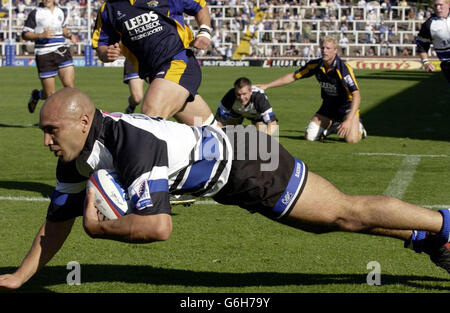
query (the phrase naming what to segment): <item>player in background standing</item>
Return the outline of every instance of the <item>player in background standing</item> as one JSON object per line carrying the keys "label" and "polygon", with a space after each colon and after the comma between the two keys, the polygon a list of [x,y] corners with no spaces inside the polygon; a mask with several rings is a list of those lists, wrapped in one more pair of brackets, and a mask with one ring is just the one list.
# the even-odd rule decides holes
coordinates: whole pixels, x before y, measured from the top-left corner
{"label": "player in background standing", "polygon": [[223,127],[227,125],[231,125],[242,124],[244,118],[248,118],[257,129],[272,135],[277,126],[277,119],[274,113],[267,97],[264,91],[252,85],[251,81],[247,78],[241,77],[234,82],[234,87],[229,90],[222,99],[220,103],[215,116],[218,126]]}
{"label": "player in background standing", "polygon": [[323,101],[322,105],[312,118],[307,127],[305,136],[307,140],[314,141],[335,132],[347,142],[356,143],[366,136],[366,132],[360,121],[359,111],[361,99],[360,93],[352,68],[337,55],[338,49],[338,44],[334,37],[326,36],[321,41],[322,58],[314,59],[306,63],[306,65],[292,73],[287,74],[267,84],[260,84],[255,86],[264,89],[278,87],[291,83],[297,80],[310,77],[314,75],[321,86],[321,94]]}
{"label": "player in background standing", "polygon": [[66,43],[66,38],[76,41],[76,37],[66,28],[66,14],[60,7],[55,4],[54,0],[42,0],[38,7],[31,11],[26,20],[23,28],[22,35],[23,39],[35,42],[35,56],[38,73],[42,86],[41,90],[35,89],[31,92],[31,96],[28,102],[28,109],[30,113],[34,112],[37,104],[40,99],[45,99],[56,91],[55,80],[55,76],[58,75],[64,87],[74,87],[75,83],[75,73],[70,48]]}
{"label": "player in background standing", "polygon": [[417,50],[424,68],[427,72],[431,72],[435,71],[435,67],[428,59],[428,53],[431,44],[433,44],[433,48],[441,62],[440,66],[448,82],[450,83],[450,4],[450,0],[434,0],[435,13],[423,23],[416,40]]}
{"label": "player in background standing", "polygon": [[[118,0],[120,1],[104,1],[98,13],[92,44],[102,62],[111,62],[117,59],[121,53],[132,62],[139,73],[139,77],[146,80],[149,84],[142,103],[142,113],[151,116],[157,116],[167,119],[174,116],[177,121],[190,125],[199,124],[210,124],[214,122],[214,117],[209,107],[197,92],[201,81],[201,70],[192,50],[189,49],[190,45],[198,49],[205,49],[209,46],[211,38],[210,16],[205,0],[196,1],[192,0],[176,1]],[[195,41],[190,28],[185,24],[183,14],[193,15],[199,27]]]}

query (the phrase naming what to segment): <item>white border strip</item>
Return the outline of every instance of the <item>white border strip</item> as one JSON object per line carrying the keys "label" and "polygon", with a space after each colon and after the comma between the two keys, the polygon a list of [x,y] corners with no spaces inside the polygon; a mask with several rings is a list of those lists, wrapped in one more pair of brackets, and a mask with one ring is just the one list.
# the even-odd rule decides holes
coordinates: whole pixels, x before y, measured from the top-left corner
{"label": "white border strip", "polygon": [[361,152],[359,153],[355,153],[358,155],[377,156],[391,156],[410,157],[438,157],[445,158],[450,157],[449,155],[437,155],[419,154],[416,155],[412,154],[408,154],[390,153],[365,153]]}

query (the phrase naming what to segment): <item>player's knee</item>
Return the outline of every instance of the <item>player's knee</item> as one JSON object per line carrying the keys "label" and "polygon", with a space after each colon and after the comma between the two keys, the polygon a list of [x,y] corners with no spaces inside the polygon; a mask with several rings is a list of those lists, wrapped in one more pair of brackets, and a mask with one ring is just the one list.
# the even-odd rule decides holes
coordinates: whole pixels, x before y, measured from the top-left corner
{"label": "player's knee", "polygon": [[321,126],[312,121],[311,120],[307,127],[305,132],[305,136],[306,140],[310,141],[314,141],[319,140],[324,130]]}

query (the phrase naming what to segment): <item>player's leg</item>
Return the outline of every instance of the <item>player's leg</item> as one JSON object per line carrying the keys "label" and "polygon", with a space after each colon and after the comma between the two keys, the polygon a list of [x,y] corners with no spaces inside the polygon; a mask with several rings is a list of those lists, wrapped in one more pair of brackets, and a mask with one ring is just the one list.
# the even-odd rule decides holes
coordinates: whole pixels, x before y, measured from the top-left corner
{"label": "player's leg", "polygon": [[133,113],[135,109],[141,102],[144,96],[144,80],[143,80],[138,77],[128,80],[129,94],[130,92],[130,94],[128,98],[128,106],[125,113]]}
{"label": "player's leg", "polygon": [[351,128],[349,132],[345,135],[344,140],[349,143],[357,143],[361,140],[363,136],[362,131],[359,127],[363,125],[360,123],[359,112],[353,117]]}
{"label": "player's leg", "polygon": [[58,69],[58,74],[61,81],[64,87],[75,88],[75,72],[73,60],[69,47],[60,47],[54,54],[54,61],[56,65],[57,63]]}
{"label": "player's leg", "polygon": [[50,53],[42,55],[36,55],[36,64],[39,78],[41,82],[42,89],[39,90],[37,89],[32,90],[27,106],[30,113],[34,112],[36,107],[39,100],[43,100],[56,91],[55,82],[54,78],[58,73],[58,67],[54,60],[54,53]]}
{"label": "player's leg", "polygon": [[185,106],[174,116],[177,121],[189,125],[197,125],[195,126],[208,125],[213,124],[215,120],[210,109],[208,105],[201,96],[197,94],[192,102],[187,102]]}
{"label": "player's leg", "polygon": [[405,239],[409,238],[413,229],[419,229],[437,233],[441,230],[443,223],[443,216],[438,212],[405,202],[396,198],[385,196],[355,196],[344,194],[325,179],[309,171],[307,181],[302,193],[291,212],[284,220],[286,224],[307,230],[314,230],[318,232],[341,231],[378,234]]}
{"label": "player's leg", "polygon": [[189,91],[180,85],[172,81],[161,78],[155,78],[150,84],[144,96],[142,107],[142,113],[143,113],[149,116],[157,116],[165,119],[169,119],[182,109],[189,95]]}
{"label": "player's leg", "polygon": [[190,50],[186,50],[175,55],[172,59],[161,66],[154,77],[150,78],[151,82],[149,87],[144,97],[142,108],[142,112],[147,115],[153,115],[160,116],[167,119],[177,114],[177,120],[190,125],[199,124],[196,120],[201,120],[202,125],[211,120],[208,124],[214,121],[214,116],[205,101],[198,95],[197,91],[201,82],[201,71],[197,61]]}
{"label": "player's leg", "polygon": [[59,68],[58,73],[60,80],[64,87],[76,88],[75,87],[75,73],[74,66],[72,65],[68,66],[67,66]]}
{"label": "player's leg", "polygon": [[320,139],[325,129],[329,128],[330,127],[332,122],[330,119],[323,115],[316,113],[312,118],[306,128],[305,135],[306,140],[311,141],[315,141]]}

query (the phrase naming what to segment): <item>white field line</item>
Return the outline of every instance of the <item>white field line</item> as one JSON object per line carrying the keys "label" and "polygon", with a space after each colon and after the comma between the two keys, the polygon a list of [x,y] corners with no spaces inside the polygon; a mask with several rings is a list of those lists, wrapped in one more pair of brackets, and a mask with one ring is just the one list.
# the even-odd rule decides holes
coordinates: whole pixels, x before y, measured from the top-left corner
{"label": "white field line", "polygon": [[[49,202],[51,198],[45,197],[31,197],[17,196],[19,197],[13,196],[0,196],[0,201],[10,201],[37,202]],[[450,208],[450,204],[425,204],[420,206],[430,208],[442,209],[440,208]],[[199,200],[194,203],[197,205],[220,205],[220,204],[213,200]]]}
{"label": "white field line", "polygon": [[445,154],[439,155],[421,154],[414,155],[408,154],[390,153],[355,153],[358,155],[377,156],[395,156],[406,157],[411,156],[422,157],[426,157],[443,158],[450,157],[449,155],[443,155]]}
{"label": "white field line", "polygon": [[399,199],[403,199],[402,198],[409,185],[413,179],[414,174],[419,163],[422,157],[416,156],[406,156],[397,171],[394,177],[391,181],[388,186],[383,193],[384,195],[394,197]]}
{"label": "white field line", "polygon": [[412,180],[417,167],[420,162],[421,158],[425,157],[444,158],[449,157],[449,155],[435,155],[425,154],[411,155],[407,154],[387,153],[357,153],[358,155],[375,156],[392,156],[403,157],[404,159],[397,172],[392,180],[386,189],[383,194],[389,196],[395,197],[401,199],[408,187]]}

